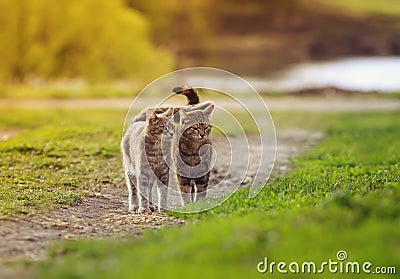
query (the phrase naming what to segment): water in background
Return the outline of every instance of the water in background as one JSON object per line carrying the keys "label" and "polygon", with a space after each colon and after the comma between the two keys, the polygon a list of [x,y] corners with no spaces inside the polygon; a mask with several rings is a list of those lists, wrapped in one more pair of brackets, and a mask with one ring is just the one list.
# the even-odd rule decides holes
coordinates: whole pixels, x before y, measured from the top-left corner
{"label": "water in background", "polygon": [[264,85],[273,90],[297,90],[307,88],[336,87],[344,89],[362,91],[393,91],[400,90],[400,57],[375,57],[373,58],[351,58],[338,60],[330,62],[318,63],[309,63],[297,65],[291,68],[279,78],[275,80],[266,81]]}
{"label": "water in background", "polygon": [[[387,92],[400,91],[400,57],[358,57],[342,59],[328,62],[298,64],[291,67],[287,70],[280,73],[274,78],[268,77],[264,78],[256,77],[247,77],[245,78],[258,92],[283,92],[314,88],[336,87],[342,89],[360,91],[376,91]],[[215,77],[201,77],[197,76],[188,81],[189,84],[195,84],[200,80],[207,80],[207,84],[212,87],[222,90],[227,86],[227,81],[219,79]],[[232,83],[228,86],[232,91]],[[240,90],[239,83],[237,90]]]}

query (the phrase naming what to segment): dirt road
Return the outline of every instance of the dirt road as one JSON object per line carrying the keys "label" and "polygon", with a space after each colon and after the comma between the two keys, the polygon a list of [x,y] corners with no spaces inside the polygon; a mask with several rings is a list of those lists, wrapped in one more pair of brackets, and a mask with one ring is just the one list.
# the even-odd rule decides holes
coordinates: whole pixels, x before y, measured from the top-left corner
{"label": "dirt road", "polygon": [[[54,242],[66,239],[110,237],[122,237],[126,235],[140,235],[143,230],[156,229],[166,226],[182,225],[185,221],[162,214],[154,213],[147,215],[131,214],[127,212],[127,189],[122,181],[121,184],[102,188],[100,192],[90,193],[82,204],[64,209],[59,209],[41,214],[28,217],[0,221],[0,262],[6,260],[30,259],[35,260],[44,258],[49,245]],[[278,134],[278,144],[276,162],[272,176],[277,176],[288,171],[288,161],[320,140],[323,134],[315,132],[298,130],[288,130]],[[218,179],[218,174],[225,171],[226,166],[216,165],[216,170],[211,178],[211,184]],[[222,162],[229,160],[223,157]]]}
{"label": "dirt road", "polygon": [[[361,95],[357,97],[323,97],[307,98],[287,96],[278,98],[268,97],[263,98],[265,102],[270,110],[330,111],[364,111],[387,110],[396,110],[400,109],[400,99],[392,98],[366,98]],[[134,98],[98,99],[66,99],[34,100],[24,99],[20,100],[12,99],[0,99],[0,108],[16,108],[39,109],[84,109],[88,108],[93,109],[105,108],[118,109],[128,109]],[[160,98],[140,98],[139,102],[134,105],[140,108],[156,104],[162,99]],[[223,102],[225,108],[229,109],[240,108],[239,104],[233,100],[224,99]],[[249,111],[260,106],[259,101],[255,98],[253,102],[249,102]]]}

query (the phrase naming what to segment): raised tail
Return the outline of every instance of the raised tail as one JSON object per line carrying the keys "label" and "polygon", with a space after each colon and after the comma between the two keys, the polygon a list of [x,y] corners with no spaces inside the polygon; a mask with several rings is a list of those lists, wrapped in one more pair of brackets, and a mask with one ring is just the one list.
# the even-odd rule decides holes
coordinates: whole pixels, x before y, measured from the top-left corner
{"label": "raised tail", "polygon": [[177,94],[185,95],[188,101],[188,105],[191,105],[198,104],[200,101],[199,95],[196,89],[189,87],[191,88],[183,87],[176,87],[172,89],[173,92]]}

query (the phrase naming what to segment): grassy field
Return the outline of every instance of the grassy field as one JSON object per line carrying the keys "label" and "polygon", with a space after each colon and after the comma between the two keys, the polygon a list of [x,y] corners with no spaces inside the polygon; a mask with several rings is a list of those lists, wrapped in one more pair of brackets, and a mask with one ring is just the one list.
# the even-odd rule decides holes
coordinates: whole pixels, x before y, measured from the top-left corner
{"label": "grassy field", "polygon": [[[363,113],[359,114],[309,114],[291,115],[292,119],[302,119],[307,126],[316,128],[316,117],[320,129],[322,120],[328,137],[318,147],[292,162],[299,169],[284,177],[276,180],[265,188],[255,199],[247,200],[247,190],[241,190],[220,207],[202,214],[179,215],[191,221],[186,227],[149,232],[142,238],[115,240],[69,242],[53,249],[52,260],[40,265],[38,278],[130,278],[134,276],[172,278],[181,275],[197,278],[226,276],[235,278],[263,276],[256,271],[256,265],[266,257],[273,261],[297,262],[314,261],[318,264],[329,259],[336,260],[336,253],[340,250],[346,250],[350,261],[373,262],[373,268],[394,266],[399,269],[400,234],[397,228],[400,224],[399,153],[398,113]],[[346,274],[331,274],[326,270],[323,278],[336,278]],[[275,114],[277,121],[288,119],[289,115]],[[305,274],[302,278],[315,276]],[[279,276],[276,271],[271,276]]]}
{"label": "grassy field", "polygon": [[[345,113],[274,112],[273,116],[277,127],[297,127],[324,130],[327,138],[311,151],[292,162],[295,171],[272,182],[254,199],[247,199],[247,190],[241,190],[221,206],[202,214],[176,215],[187,220],[188,226],[149,232],[140,238],[67,242],[53,247],[49,261],[35,265],[38,278],[130,278],[134,277],[171,278],[181,276],[198,278],[219,277],[281,277],[275,268],[274,273],[258,274],[256,267],[266,256],[270,262],[315,261],[318,268],[322,261],[337,260],[336,253],[344,249],[348,255],[348,261],[371,262],[373,268],[395,266],[400,273],[400,213],[399,162],[400,139],[399,112]],[[55,110],[43,111],[1,110],[0,116],[2,120],[0,130],[13,129],[22,130],[19,136],[0,143],[0,177],[2,184],[0,195],[0,218],[8,218],[81,202],[86,192],[96,187],[115,187],[122,182],[122,172],[119,154],[119,144],[125,112],[116,110]],[[323,278],[342,278],[347,274],[331,274],[326,267]],[[301,278],[312,278],[315,274],[304,274]],[[289,272],[288,279],[295,275]]]}
{"label": "grassy field", "polygon": [[75,82],[73,80],[62,82],[46,83],[39,85],[9,84],[0,85],[0,98],[27,99],[64,99],[87,98],[103,98],[126,97],[132,97],[141,90],[143,84],[137,84],[130,82],[95,84],[86,84],[82,81]]}
{"label": "grassy field", "polygon": [[122,180],[122,172],[119,154],[119,141],[121,137],[125,114],[121,111],[103,110],[31,110],[5,109],[0,111],[1,124],[0,130],[19,130],[21,134],[6,141],[0,143],[0,179],[2,183],[0,191],[0,218],[7,218],[16,214],[30,214],[38,211],[51,209],[56,207],[72,205],[82,201],[85,192],[108,184],[112,186]]}
{"label": "grassy field", "polygon": [[[94,109],[76,110],[50,109],[46,110],[38,109],[27,110],[19,109],[1,109],[0,114],[0,131],[16,131],[18,136],[12,137],[6,141],[0,141],[0,179],[1,183],[0,194],[0,219],[6,219],[17,216],[33,214],[46,210],[78,204],[83,201],[85,195],[101,187],[125,187],[120,150],[120,144],[126,112],[125,110]],[[249,125],[243,129],[251,132],[255,130],[254,126]],[[237,114],[241,118],[246,119],[247,115]],[[225,132],[235,132],[227,128]]]}
{"label": "grassy field", "polygon": [[375,1],[353,0],[334,0],[324,1],[316,0],[324,4],[328,4],[351,12],[373,14],[379,14],[396,16],[400,15],[400,6],[398,0],[385,0]]}

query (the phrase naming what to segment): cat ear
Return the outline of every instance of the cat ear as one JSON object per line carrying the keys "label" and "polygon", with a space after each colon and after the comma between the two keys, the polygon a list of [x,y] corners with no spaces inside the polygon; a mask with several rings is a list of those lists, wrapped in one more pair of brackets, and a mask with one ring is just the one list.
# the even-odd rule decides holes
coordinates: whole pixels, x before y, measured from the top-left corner
{"label": "cat ear", "polygon": [[164,113],[165,115],[165,116],[169,117],[173,115],[173,113],[174,109],[172,107],[170,108]]}
{"label": "cat ear", "polygon": [[214,104],[210,104],[207,108],[204,109],[204,113],[208,115],[212,115],[211,114],[213,111],[215,107]]}
{"label": "cat ear", "polygon": [[148,109],[146,112],[146,117],[147,119],[151,119],[153,120],[157,119],[157,116],[153,109]]}
{"label": "cat ear", "polygon": [[179,111],[179,115],[182,123],[184,122],[184,120],[188,118],[188,116],[186,112],[185,113],[184,109],[180,109]]}

